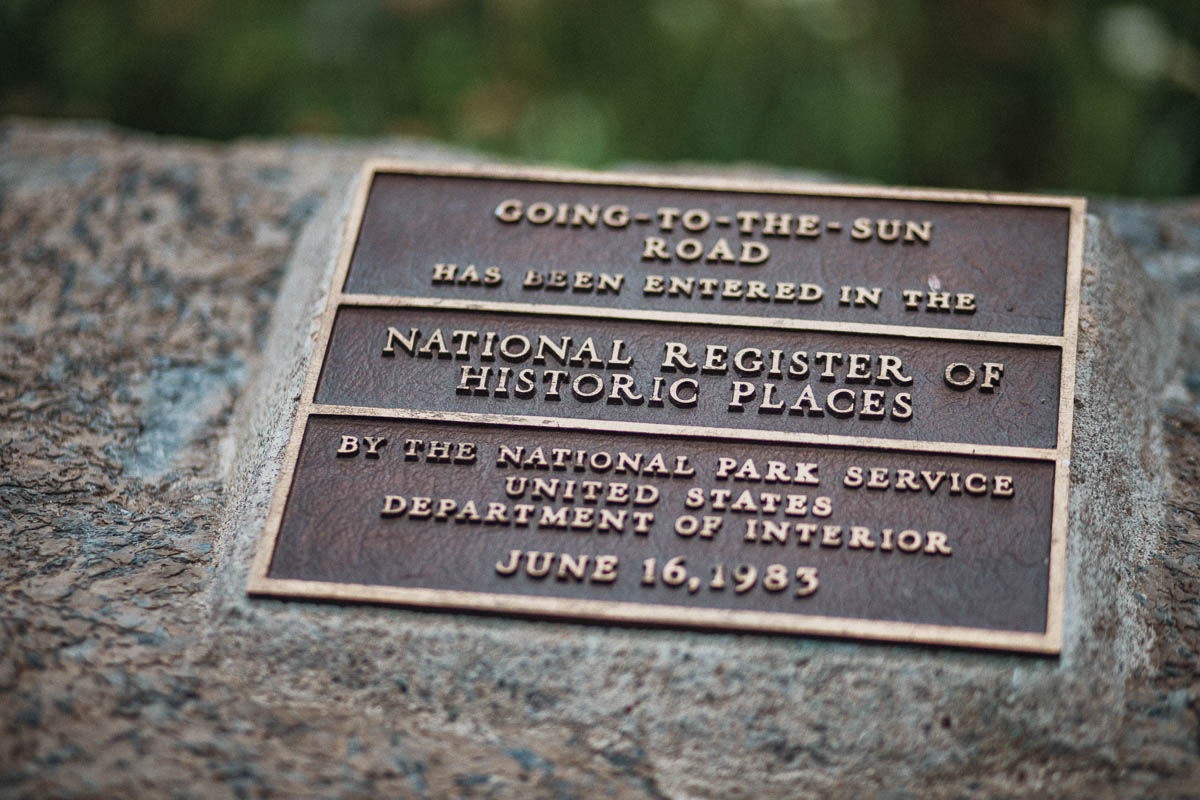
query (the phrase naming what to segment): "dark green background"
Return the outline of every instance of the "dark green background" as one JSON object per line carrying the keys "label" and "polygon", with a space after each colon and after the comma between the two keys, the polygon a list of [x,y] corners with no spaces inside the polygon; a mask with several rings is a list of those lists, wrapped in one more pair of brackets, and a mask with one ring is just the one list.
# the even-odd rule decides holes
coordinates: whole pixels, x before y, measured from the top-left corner
{"label": "dark green background", "polygon": [[467,2],[463,0],[242,0],[0,0],[0,114],[97,117],[156,132],[222,139],[303,132],[372,136],[392,133],[432,137],[530,161],[602,166],[631,161],[766,162],[891,183],[1025,190],[1047,189],[1149,196],[1200,193],[1200,1],[1162,0],[1132,3],[1014,0],[744,0],[718,3],[707,0]]}

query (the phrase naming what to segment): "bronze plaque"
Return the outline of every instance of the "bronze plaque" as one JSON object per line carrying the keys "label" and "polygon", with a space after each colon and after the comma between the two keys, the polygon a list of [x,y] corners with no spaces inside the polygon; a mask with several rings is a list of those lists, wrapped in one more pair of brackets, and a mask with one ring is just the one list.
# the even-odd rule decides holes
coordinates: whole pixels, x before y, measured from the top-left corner
{"label": "bronze plaque", "polygon": [[775,185],[508,169],[435,169],[373,163],[366,167],[251,583],[253,593],[612,621],[847,636],[1055,653],[1060,650],[1071,414],[1084,210],[1082,199],[855,187]]}

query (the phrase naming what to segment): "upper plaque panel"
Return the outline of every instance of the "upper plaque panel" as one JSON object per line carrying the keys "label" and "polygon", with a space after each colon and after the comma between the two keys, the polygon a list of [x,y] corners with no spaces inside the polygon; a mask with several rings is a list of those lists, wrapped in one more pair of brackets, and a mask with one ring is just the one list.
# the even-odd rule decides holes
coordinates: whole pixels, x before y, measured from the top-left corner
{"label": "upper plaque panel", "polygon": [[1062,335],[1070,209],[1065,207],[941,200],[659,187],[506,178],[378,173],[371,188],[343,291],[350,295],[391,295],[545,305],[603,307],[685,314],[705,314],[1053,336]]}

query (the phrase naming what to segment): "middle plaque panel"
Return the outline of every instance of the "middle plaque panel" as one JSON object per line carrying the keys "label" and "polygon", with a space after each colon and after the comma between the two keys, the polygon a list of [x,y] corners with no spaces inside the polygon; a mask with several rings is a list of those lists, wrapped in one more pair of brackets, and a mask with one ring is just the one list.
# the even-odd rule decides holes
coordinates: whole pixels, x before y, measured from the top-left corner
{"label": "middle plaque panel", "polygon": [[317,404],[362,407],[551,417],[986,445],[1054,448],[1057,432],[1060,355],[1056,347],[903,338],[888,336],[619,320],[601,320],[545,315],[380,307],[345,307],[338,311],[315,397]]}

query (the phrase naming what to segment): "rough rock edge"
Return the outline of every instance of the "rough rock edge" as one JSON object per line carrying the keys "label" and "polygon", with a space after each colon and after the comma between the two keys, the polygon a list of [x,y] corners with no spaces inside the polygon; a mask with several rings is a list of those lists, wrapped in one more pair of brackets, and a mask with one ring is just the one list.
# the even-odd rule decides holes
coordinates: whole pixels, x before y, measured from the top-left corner
{"label": "rough rock edge", "polygon": [[[258,527],[261,531],[273,495],[291,428],[319,331],[320,322],[353,195],[353,179],[330,194],[337,199],[318,211],[297,240],[275,306],[270,333],[256,373],[237,406],[224,451],[236,453],[229,461],[225,476],[228,484],[227,519],[217,540],[217,561],[227,568],[217,570],[210,593],[217,618],[227,609],[221,600],[244,593],[259,538],[236,534]],[[255,449],[237,445],[248,433],[254,438]]]}
{"label": "rough rock edge", "polygon": [[[1141,266],[1101,219],[1089,214],[1083,266],[1072,458],[1071,525],[1068,542],[1068,583],[1064,637],[1064,666],[1094,659],[1113,660],[1122,680],[1146,665],[1152,642],[1152,632],[1134,597],[1136,567],[1145,564],[1160,540],[1164,516],[1161,500],[1166,490],[1166,456],[1158,410],[1167,380],[1176,367],[1181,315],[1160,283],[1146,275]],[[1115,620],[1116,628],[1110,635],[1095,628],[1101,619]],[[1110,574],[1116,582],[1111,594],[1099,590],[1099,585]],[[1128,447],[1131,442],[1142,443],[1137,452]]]}

